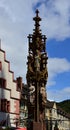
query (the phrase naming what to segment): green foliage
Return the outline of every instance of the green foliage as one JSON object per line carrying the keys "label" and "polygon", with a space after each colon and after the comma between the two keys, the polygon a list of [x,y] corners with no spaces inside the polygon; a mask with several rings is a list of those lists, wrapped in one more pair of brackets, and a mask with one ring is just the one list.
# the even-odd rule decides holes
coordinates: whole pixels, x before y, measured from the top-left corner
{"label": "green foliage", "polygon": [[69,100],[65,100],[61,102],[57,103],[57,105],[61,107],[64,111],[70,114],[70,98]]}

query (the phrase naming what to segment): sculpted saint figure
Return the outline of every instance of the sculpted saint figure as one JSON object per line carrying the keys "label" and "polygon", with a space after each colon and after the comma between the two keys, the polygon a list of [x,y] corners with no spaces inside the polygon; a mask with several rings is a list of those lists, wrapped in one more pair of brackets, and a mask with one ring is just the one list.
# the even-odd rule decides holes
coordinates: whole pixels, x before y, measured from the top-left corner
{"label": "sculpted saint figure", "polygon": [[42,100],[42,106],[45,106],[47,101],[47,97],[45,87],[43,86],[42,85],[40,89],[40,93]]}
{"label": "sculpted saint figure", "polygon": [[35,99],[35,86],[31,85],[29,88],[30,101],[30,102],[33,106]]}
{"label": "sculpted saint figure", "polygon": [[35,67],[36,71],[39,71],[40,69],[40,59],[41,61],[40,55],[38,49],[36,52],[35,61]]}

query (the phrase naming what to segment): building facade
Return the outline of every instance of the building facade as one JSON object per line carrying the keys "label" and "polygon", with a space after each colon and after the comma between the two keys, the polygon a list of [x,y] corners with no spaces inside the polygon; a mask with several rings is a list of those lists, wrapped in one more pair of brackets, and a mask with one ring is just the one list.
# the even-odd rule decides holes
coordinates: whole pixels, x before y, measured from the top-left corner
{"label": "building facade", "polygon": [[27,85],[23,84],[22,85],[21,97],[20,102],[20,126],[22,127],[26,127],[27,126],[28,114],[27,102],[28,90]]}
{"label": "building facade", "polygon": [[70,115],[64,111],[64,110],[57,106],[56,102],[53,102],[47,101],[47,106],[45,112],[46,120],[46,124],[48,125],[46,125],[48,130],[54,130],[56,126],[59,130],[70,130]]}
{"label": "building facade", "polygon": [[4,52],[1,48],[0,50],[0,126],[5,126],[3,125],[8,126],[16,126],[18,122],[19,118],[19,108],[20,96],[20,92],[18,88],[18,84],[17,80],[14,80],[14,74],[10,69],[10,61],[9,63],[6,59],[6,57],[5,50]]}

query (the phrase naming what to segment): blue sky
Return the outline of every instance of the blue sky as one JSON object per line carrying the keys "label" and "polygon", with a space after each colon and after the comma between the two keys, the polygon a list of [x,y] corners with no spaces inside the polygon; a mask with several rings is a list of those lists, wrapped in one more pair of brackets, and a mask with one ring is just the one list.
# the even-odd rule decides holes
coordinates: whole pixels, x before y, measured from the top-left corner
{"label": "blue sky", "polygon": [[26,84],[26,78],[27,64],[26,66],[28,51],[28,41],[27,37],[28,35],[33,33],[34,25],[33,17],[35,16],[35,10],[38,9],[40,13],[39,14],[42,19],[41,24],[40,22],[42,33],[43,34],[47,36],[47,42],[46,46],[48,57],[48,66],[47,64],[48,72],[48,81],[46,86],[47,94],[47,98],[51,100],[60,101],[67,99],[70,99],[70,0],[28,0],[22,1],[24,0],[14,0],[12,3],[12,0],[0,0],[0,32],[1,44],[1,48],[6,51],[6,58],[9,62],[10,60],[10,68],[13,72],[14,70],[14,78],[19,77],[17,76],[22,76],[24,84],[25,82]]}
{"label": "blue sky", "polygon": [[[70,38],[66,39],[63,41],[57,41],[53,39],[54,40],[51,40],[47,41],[47,48],[48,56],[49,60],[51,57],[51,59],[50,63],[52,67],[51,67],[49,71],[49,75],[48,80],[49,80],[47,89],[48,93],[47,91],[48,95],[48,98],[50,98],[56,101],[56,97],[57,99],[57,101],[66,99],[70,99],[70,77],[69,79],[70,75],[70,54],[69,56],[70,50],[70,39],[68,39]],[[52,92],[54,93],[52,96]],[[48,67],[49,69],[49,64]]]}

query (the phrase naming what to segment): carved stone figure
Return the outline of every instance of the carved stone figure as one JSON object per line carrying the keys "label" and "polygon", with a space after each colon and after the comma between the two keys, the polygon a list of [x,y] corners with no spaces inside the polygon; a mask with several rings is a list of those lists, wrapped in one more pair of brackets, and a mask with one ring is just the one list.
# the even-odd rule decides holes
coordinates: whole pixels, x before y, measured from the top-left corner
{"label": "carved stone figure", "polygon": [[47,101],[47,97],[45,87],[42,86],[40,89],[40,93],[42,102],[42,106],[45,106]]}
{"label": "carved stone figure", "polygon": [[31,65],[33,61],[33,55],[29,54],[28,61],[28,68],[29,72],[33,72],[32,66]]}
{"label": "carved stone figure", "polygon": [[40,71],[40,59],[41,61],[40,55],[38,50],[36,51],[35,62],[35,67],[36,71]]}
{"label": "carved stone figure", "polygon": [[35,97],[35,86],[31,85],[29,88],[30,101],[31,104],[34,105]]}

